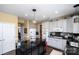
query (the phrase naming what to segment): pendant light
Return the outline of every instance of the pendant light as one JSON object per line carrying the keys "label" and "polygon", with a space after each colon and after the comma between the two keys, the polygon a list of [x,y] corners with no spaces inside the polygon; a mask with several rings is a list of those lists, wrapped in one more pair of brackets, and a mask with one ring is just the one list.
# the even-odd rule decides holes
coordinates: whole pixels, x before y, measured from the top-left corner
{"label": "pendant light", "polygon": [[33,23],[36,23],[35,19],[35,15],[36,9],[32,9],[32,10],[34,13]]}

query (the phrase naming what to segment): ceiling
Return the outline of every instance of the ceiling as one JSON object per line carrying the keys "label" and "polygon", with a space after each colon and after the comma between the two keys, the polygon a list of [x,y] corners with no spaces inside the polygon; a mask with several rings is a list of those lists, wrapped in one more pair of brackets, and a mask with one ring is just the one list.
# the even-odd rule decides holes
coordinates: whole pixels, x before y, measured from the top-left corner
{"label": "ceiling", "polygon": [[2,12],[6,12],[17,16],[22,17],[29,20],[33,20],[34,16],[34,12],[32,10],[34,7],[37,11],[35,13],[35,17],[36,19],[34,20],[41,21],[49,19],[52,19],[56,17],[59,17],[65,15],[73,14],[75,10],[73,7],[74,4],[0,4],[0,11]]}

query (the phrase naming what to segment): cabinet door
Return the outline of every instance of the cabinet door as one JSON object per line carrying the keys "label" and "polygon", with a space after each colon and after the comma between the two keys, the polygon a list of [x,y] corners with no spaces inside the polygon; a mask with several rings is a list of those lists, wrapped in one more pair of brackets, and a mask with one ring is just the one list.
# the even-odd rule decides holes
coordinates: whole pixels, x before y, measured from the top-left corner
{"label": "cabinet door", "polygon": [[52,39],[50,38],[47,42],[48,47],[49,46],[52,46]]}
{"label": "cabinet door", "polygon": [[67,32],[73,33],[71,32],[73,32],[73,20],[71,19],[67,19]]}
{"label": "cabinet door", "polygon": [[63,32],[63,21],[61,20],[59,20],[58,23],[59,32]]}
{"label": "cabinet door", "polygon": [[53,26],[52,22],[49,22],[49,31],[52,32],[53,30]]}
{"label": "cabinet door", "polygon": [[66,46],[66,40],[64,39],[62,39],[62,50],[65,50]]}
{"label": "cabinet door", "polygon": [[53,23],[53,31],[56,32],[56,29],[57,25],[55,24],[57,24],[55,20]]}
{"label": "cabinet door", "polygon": [[52,40],[52,47],[53,47],[57,48],[58,44],[57,40],[54,38]]}
{"label": "cabinet door", "polygon": [[3,44],[3,53],[5,53],[11,51],[15,49],[15,44],[16,36],[16,32],[15,28],[16,28],[14,24],[3,24],[3,41],[4,39]]}
{"label": "cabinet door", "polygon": [[62,23],[63,28],[63,32],[67,32],[67,20],[62,20],[63,24]]}
{"label": "cabinet door", "polygon": [[64,50],[62,48],[62,39],[59,39],[57,40],[58,44],[58,49]]}
{"label": "cabinet door", "polygon": [[64,50],[66,46],[66,40],[62,39],[57,39],[57,48],[63,50]]}
{"label": "cabinet door", "polygon": [[2,41],[3,43],[2,36],[2,23],[0,23],[0,53],[1,55],[3,51],[2,48],[3,48]]}
{"label": "cabinet door", "polygon": [[73,23],[73,33],[79,33],[79,23]]}
{"label": "cabinet door", "polygon": [[55,40],[55,42],[54,46],[59,49],[59,39],[55,38],[54,42]]}

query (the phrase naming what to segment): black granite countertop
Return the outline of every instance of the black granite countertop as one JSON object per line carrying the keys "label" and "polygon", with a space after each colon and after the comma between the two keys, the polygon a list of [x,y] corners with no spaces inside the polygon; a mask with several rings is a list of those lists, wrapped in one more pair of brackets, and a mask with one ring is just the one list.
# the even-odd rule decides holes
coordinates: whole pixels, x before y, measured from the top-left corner
{"label": "black granite countertop", "polygon": [[[29,41],[24,42],[26,41],[21,42],[21,45],[18,47],[16,44],[16,51],[17,53],[15,54],[21,54],[24,53],[22,54],[27,54],[32,53],[33,49],[34,51],[40,50],[37,48],[39,48],[43,49],[45,46],[45,41],[41,41],[31,42],[28,40]],[[39,51],[35,53],[39,54],[38,53]],[[36,49],[37,49],[38,50],[36,50]],[[43,51],[42,50],[42,52],[43,52]],[[19,53],[19,52],[20,52],[20,53]]]}
{"label": "black granite countertop", "polygon": [[66,54],[69,55],[79,55],[79,47],[69,46],[67,46]]}
{"label": "black granite countertop", "polygon": [[63,36],[49,36],[49,38],[56,38],[66,40],[73,42],[79,42],[78,40],[74,39],[72,38],[74,37],[70,37],[66,38]]}

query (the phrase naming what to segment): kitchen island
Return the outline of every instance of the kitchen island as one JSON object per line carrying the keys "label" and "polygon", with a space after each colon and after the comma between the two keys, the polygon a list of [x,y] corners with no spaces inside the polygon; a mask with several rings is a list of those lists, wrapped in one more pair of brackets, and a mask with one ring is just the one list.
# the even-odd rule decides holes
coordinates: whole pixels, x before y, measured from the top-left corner
{"label": "kitchen island", "polygon": [[43,55],[46,51],[46,45],[45,41],[38,41],[34,42],[26,41],[22,41],[20,46],[16,46],[16,55]]}

